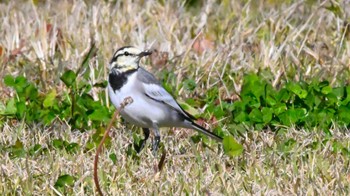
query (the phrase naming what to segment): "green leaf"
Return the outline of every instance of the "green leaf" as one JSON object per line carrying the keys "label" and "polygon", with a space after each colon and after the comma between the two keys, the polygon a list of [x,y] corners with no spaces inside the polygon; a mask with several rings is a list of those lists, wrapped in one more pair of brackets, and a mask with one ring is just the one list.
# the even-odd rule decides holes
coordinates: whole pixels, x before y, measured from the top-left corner
{"label": "green leaf", "polygon": [[24,116],[27,110],[27,107],[25,101],[20,101],[16,103],[17,113],[18,114],[20,118],[24,118]]}
{"label": "green leaf", "polygon": [[62,75],[60,79],[64,82],[67,87],[71,87],[74,82],[75,81],[77,76],[76,73],[71,70],[66,71],[63,75]]}
{"label": "green leaf", "polygon": [[350,85],[348,86],[346,86],[345,91],[346,96],[345,99],[340,103],[343,105],[347,105],[350,101]]}
{"label": "green leaf", "polygon": [[258,109],[253,109],[249,114],[249,116],[250,120],[254,122],[254,123],[258,123],[263,122],[262,117],[263,119],[263,116],[260,110]]}
{"label": "green leaf", "polygon": [[223,109],[222,107],[218,106],[216,106],[213,111],[214,116],[219,119],[220,118],[221,118],[226,115],[226,113]]}
{"label": "green leaf", "polygon": [[287,102],[290,98],[290,94],[288,90],[284,88],[282,89],[277,93],[276,98],[277,102]]}
{"label": "green leaf", "polygon": [[64,146],[64,141],[60,139],[54,139],[52,142],[52,146],[57,149],[62,149]]}
{"label": "green leaf", "polygon": [[11,159],[16,158],[21,158],[25,157],[26,153],[24,149],[22,148],[11,148],[10,153],[9,155]]}
{"label": "green leaf", "polygon": [[229,125],[228,126],[228,131],[229,129],[230,133],[235,134],[243,134],[247,132],[248,131],[246,127],[242,124],[231,124]]}
{"label": "green leaf", "polygon": [[127,156],[132,158],[133,159],[138,161],[139,159],[140,161],[140,158],[136,151],[132,146],[133,145],[129,145],[126,150],[125,153],[126,151]]}
{"label": "green leaf", "polygon": [[195,143],[199,143],[200,142],[202,137],[200,136],[202,135],[197,134],[193,136],[192,135],[191,140]]}
{"label": "green leaf", "polygon": [[328,94],[333,91],[332,90],[331,86],[328,85],[328,86],[323,87],[321,91],[323,94]]}
{"label": "green leaf", "polygon": [[195,81],[191,79],[187,79],[183,82],[185,83],[183,84],[185,89],[189,91],[193,91],[196,87],[197,86]]}
{"label": "green leaf", "polygon": [[273,99],[275,98],[270,95],[267,95],[265,100],[267,104],[271,105],[269,106],[273,106],[278,103],[277,102],[275,99]]}
{"label": "green leaf", "polygon": [[66,174],[65,175],[61,175],[60,178],[59,176],[54,186],[55,188],[59,188],[69,186],[73,186],[75,181],[75,178],[73,176]]}
{"label": "green leaf", "polygon": [[246,110],[247,104],[247,103],[243,101],[238,100],[236,101],[232,104],[232,112],[240,112]]}
{"label": "green leaf", "polygon": [[93,85],[94,87],[105,88],[107,87],[108,83],[107,81],[102,81],[104,82],[96,83]]}
{"label": "green leaf", "polygon": [[44,109],[45,108],[46,108],[50,107],[54,105],[55,97],[56,99],[56,94],[57,94],[55,89],[51,90],[51,92],[49,94],[48,93],[43,102]]}
{"label": "green leaf", "polygon": [[25,88],[24,90],[25,94],[25,97],[28,98],[33,101],[33,100],[35,101],[37,99],[38,95],[38,91],[36,87],[35,88],[34,84],[29,83]]}
{"label": "green leaf", "polygon": [[208,103],[211,103],[218,99],[219,91],[218,87],[216,86],[213,87],[209,89],[207,89],[205,101]]}
{"label": "green leaf", "polygon": [[92,42],[90,46],[89,52],[86,54],[79,68],[76,73],[80,75],[83,75],[83,78],[88,79],[89,77],[90,71],[89,66],[89,62],[94,55],[96,55],[97,48],[96,47],[94,42]]}
{"label": "green leaf", "polygon": [[26,153],[25,148],[24,150],[23,144],[18,138],[15,143],[15,144],[8,148],[9,155],[11,159],[16,158],[21,158],[25,157]]}
{"label": "green leaf", "polygon": [[65,148],[68,153],[76,153],[79,149],[79,145],[76,143],[71,143],[67,145],[66,144]]}
{"label": "green leaf", "polygon": [[93,113],[91,113],[88,117],[90,120],[102,122],[106,122],[110,119],[110,115],[109,114],[108,109],[101,106],[101,107],[93,111]]}
{"label": "green leaf", "polygon": [[350,124],[350,108],[345,106],[340,106],[338,113],[340,120],[347,124]]}
{"label": "green leaf", "polygon": [[10,75],[6,75],[4,78],[4,82],[6,86],[11,87],[13,87],[15,84],[15,78],[14,77]]}
{"label": "green leaf", "polygon": [[11,98],[7,103],[4,113],[6,114],[4,115],[12,115],[16,114],[17,110],[16,103],[15,104],[15,99],[13,98]]}
{"label": "green leaf", "polygon": [[[104,127],[98,127],[100,128],[96,129],[96,132],[92,135],[92,139],[93,141],[96,145],[97,146],[99,145],[104,135],[105,131],[106,131]],[[108,134],[104,143],[104,145],[108,145],[110,143],[111,139],[109,135]],[[136,133],[135,135],[137,135]],[[135,137],[134,138],[135,140]]]}
{"label": "green leaf", "polygon": [[332,91],[333,93],[337,98],[337,99],[341,100],[344,95],[345,89],[347,88],[343,87],[336,87],[335,89],[334,87]]}
{"label": "green leaf", "polygon": [[343,145],[339,142],[337,141],[333,141],[332,148],[333,152],[341,152],[342,148],[343,150]]}
{"label": "green leaf", "polygon": [[114,165],[115,163],[116,165],[117,157],[115,153],[111,153],[109,156],[109,157],[112,161]]}
{"label": "green leaf", "polygon": [[28,153],[32,156],[39,153],[43,150],[42,146],[40,144],[36,144],[31,148],[29,149]]}
{"label": "green leaf", "polygon": [[254,97],[247,98],[248,102],[249,101],[247,105],[248,105],[252,108],[260,108],[261,104],[260,105],[260,100],[257,98],[253,96]]}
{"label": "green leaf", "polygon": [[238,123],[246,122],[248,119],[248,114],[246,112],[242,111],[238,113],[234,113],[237,115],[234,115],[234,121]]}
{"label": "green leaf", "polygon": [[266,125],[268,123],[272,120],[273,110],[274,109],[270,108],[264,107],[266,108],[263,108],[261,112],[262,112],[263,120],[263,121]]}
{"label": "green leaf", "polygon": [[296,140],[295,140],[291,138],[287,140],[286,140],[282,143],[278,145],[278,149],[282,152],[286,153],[291,152],[297,143]]}
{"label": "green leaf", "polygon": [[[0,103],[0,115],[5,115],[6,106],[1,102]],[[1,125],[1,119],[0,121],[0,127]]]}
{"label": "green leaf", "polygon": [[40,117],[44,123],[45,125],[49,125],[56,117],[57,115],[53,110],[49,109],[42,109],[40,112]]}
{"label": "green leaf", "polygon": [[179,104],[185,111],[194,116],[196,116],[200,115],[200,114],[197,109],[196,109],[190,105],[185,102],[181,101],[182,100],[177,100],[177,101]]}
{"label": "green leaf", "polygon": [[327,98],[326,105],[330,105],[329,106],[337,103],[338,101],[337,96],[332,92],[331,92],[326,95],[324,96]]}
{"label": "green leaf", "polygon": [[87,151],[89,151],[96,147],[95,143],[92,141],[88,142],[85,144],[85,150],[84,148],[85,153]]}
{"label": "green leaf", "polygon": [[279,103],[277,104],[273,107],[273,110],[276,115],[280,115],[278,114],[285,112],[287,109],[287,107],[285,103]]}
{"label": "green leaf", "polygon": [[28,84],[28,83],[27,79],[23,76],[18,76],[17,78],[16,76],[15,83],[14,87],[17,92],[18,93],[22,93],[25,89],[25,88]]}
{"label": "green leaf", "polygon": [[302,89],[303,88],[299,85],[301,84],[293,83],[288,83],[286,86],[288,90],[289,90],[295,94],[300,98],[302,98],[300,99],[306,98],[306,97],[308,93],[306,90]]}
{"label": "green leaf", "polygon": [[249,96],[257,98],[264,95],[265,93],[265,89],[266,83],[261,80],[256,74],[248,74],[244,76],[242,89],[241,92],[241,96]]}
{"label": "green leaf", "polygon": [[232,135],[228,135],[230,136],[225,136],[223,140],[223,146],[225,154],[226,154],[231,157],[233,157],[241,155],[243,152],[243,146],[236,141]]}
{"label": "green leaf", "polygon": [[307,115],[307,110],[303,108],[292,108],[290,109],[289,109],[285,112],[281,114],[278,116],[281,120],[283,124],[288,126],[304,120],[306,113]]}

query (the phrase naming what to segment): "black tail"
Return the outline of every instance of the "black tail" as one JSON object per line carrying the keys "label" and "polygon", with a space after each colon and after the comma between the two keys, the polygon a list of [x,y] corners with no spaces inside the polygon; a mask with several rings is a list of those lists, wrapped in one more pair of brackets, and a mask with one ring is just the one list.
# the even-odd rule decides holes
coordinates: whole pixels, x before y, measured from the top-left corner
{"label": "black tail", "polygon": [[192,122],[192,124],[193,128],[199,132],[204,134],[219,142],[223,142],[221,141],[224,139],[219,136],[211,132],[203,127],[199,125],[194,122]]}

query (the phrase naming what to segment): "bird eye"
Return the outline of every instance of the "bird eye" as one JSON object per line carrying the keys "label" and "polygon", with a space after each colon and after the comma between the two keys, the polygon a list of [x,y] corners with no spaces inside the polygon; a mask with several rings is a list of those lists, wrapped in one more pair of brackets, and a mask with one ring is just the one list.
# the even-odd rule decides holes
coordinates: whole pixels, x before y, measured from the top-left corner
{"label": "bird eye", "polygon": [[127,56],[132,55],[130,53],[126,52],[124,52],[124,55]]}

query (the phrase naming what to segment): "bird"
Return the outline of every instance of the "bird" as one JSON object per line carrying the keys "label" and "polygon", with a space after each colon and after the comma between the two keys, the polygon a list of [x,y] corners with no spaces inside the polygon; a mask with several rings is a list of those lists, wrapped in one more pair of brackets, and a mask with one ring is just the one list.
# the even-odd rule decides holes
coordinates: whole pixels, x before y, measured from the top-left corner
{"label": "bird", "polygon": [[[120,114],[125,121],[129,123],[142,128],[144,137],[140,142],[139,147],[135,150],[139,153],[143,149],[152,129],[154,136],[152,147],[153,154],[157,154],[160,141],[160,135],[159,128],[164,127],[179,127],[193,129],[219,142],[222,142],[223,138],[206,129],[195,122],[196,118],[184,110],[177,102],[170,93],[165,90],[155,76],[149,72],[140,65],[140,60],[144,57],[148,56],[152,54],[152,50],[141,50],[138,48],[131,46],[125,46],[116,50],[112,58],[109,63],[108,90],[110,99],[114,106],[119,110]],[[124,99],[131,98],[132,102],[121,109]]]}

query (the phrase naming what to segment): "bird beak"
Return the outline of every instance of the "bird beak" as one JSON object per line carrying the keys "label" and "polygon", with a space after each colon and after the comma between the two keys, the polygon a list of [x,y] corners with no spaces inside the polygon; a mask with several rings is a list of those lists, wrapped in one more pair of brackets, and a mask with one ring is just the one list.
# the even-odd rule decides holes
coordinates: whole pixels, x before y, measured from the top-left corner
{"label": "bird beak", "polygon": [[138,55],[140,58],[141,58],[145,56],[148,56],[152,54],[152,52],[150,51],[144,51],[142,52]]}

